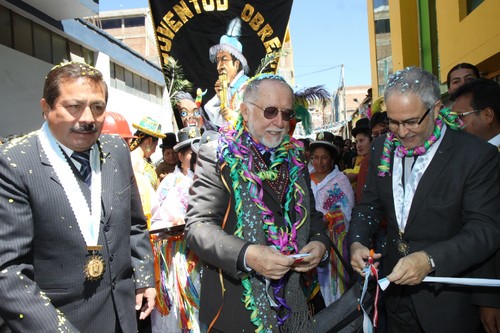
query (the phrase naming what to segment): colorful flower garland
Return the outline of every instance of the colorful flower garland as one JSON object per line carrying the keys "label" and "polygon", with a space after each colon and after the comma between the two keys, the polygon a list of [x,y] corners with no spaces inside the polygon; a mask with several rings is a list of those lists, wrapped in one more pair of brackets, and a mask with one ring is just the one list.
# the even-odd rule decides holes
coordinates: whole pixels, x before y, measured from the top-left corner
{"label": "colorful flower garland", "polygon": [[[235,125],[234,129],[228,126],[221,130],[222,134],[220,141],[218,155],[219,161],[227,163],[234,193],[237,221],[234,232],[235,236],[244,239],[244,215],[245,211],[242,203],[241,182],[249,183],[247,189],[251,199],[261,212],[262,228],[268,241],[281,253],[286,254],[298,252],[297,237],[297,231],[304,223],[307,216],[303,204],[304,191],[298,183],[298,178],[305,165],[299,158],[299,154],[301,147],[299,141],[287,135],[280,146],[275,151],[274,160],[271,164],[268,171],[252,172],[253,159],[251,151],[251,145],[259,145],[249,136],[241,114]],[[263,193],[262,182],[266,180],[272,181],[276,179],[282,163],[287,163],[289,176],[289,182],[285,198],[284,208],[285,226],[279,226],[275,225],[274,214],[263,200]],[[243,301],[247,310],[251,311],[250,317],[253,324],[257,327],[256,332],[266,331],[255,301],[249,276],[242,278],[242,284],[244,288]],[[287,274],[276,283],[272,284],[278,305],[277,313],[281,313],[280,309],[285,309],[285,316],[277,315],[278,324],[282,325],[290,315],[291,309],[286,303],[285,299],[279,296],[279,292],[285,285]],[[292,223],[290,207],[295,198],[295,205],[293,209],[299,218]]]}
{"label": "colorful flower garland", "polygon": [[392,150],[399,157],[408,156],[408,157],[424,155],[433,144],[440,138],[443,125],[445,122],[451,129],[458,130],[462,128],[462,124],[457,114],[452,112],[448,107],[440,110],[436,119],[434,129],[432,135],[421,146],[410,149],[404,147],[394,133],[390,131],[385,139],[383,151],[378,168],[378,176],[383,177],[388,174],[390,174],[390,163]]}

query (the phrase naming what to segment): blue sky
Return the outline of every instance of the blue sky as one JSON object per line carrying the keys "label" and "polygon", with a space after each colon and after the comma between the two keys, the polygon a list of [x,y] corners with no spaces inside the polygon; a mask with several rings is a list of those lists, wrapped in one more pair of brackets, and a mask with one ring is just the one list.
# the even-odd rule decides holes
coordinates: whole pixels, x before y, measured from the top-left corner
{"label": "blue sky", "polygon": [[[294,61],[296,80],[295,84],[300,87],[308,87],[322,84],[330,91],[334,90],[340,85],[341,72],[340,65],[344,63],[344,74],[346,86],[363,85],[370,85],[371,81],[367,18],[366,0],[294,0],[289,24],[291,33],[294,56]],[[135,8],[148,7],[148,0],[100,0],[100,11]]]}

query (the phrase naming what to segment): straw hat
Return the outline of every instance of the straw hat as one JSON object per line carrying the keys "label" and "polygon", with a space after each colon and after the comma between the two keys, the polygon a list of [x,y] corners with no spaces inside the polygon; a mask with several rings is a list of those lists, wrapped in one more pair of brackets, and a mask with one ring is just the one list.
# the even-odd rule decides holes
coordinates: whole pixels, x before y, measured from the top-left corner
{"label": "straw hat", "polygon": [[166,137],[165,136],[161,131],[161,124],[160,124],[155,120],[150,117],[146,117],[141,120],[139,124],[132,124],[133,127],[142,132],[151,136],[162,139]]}

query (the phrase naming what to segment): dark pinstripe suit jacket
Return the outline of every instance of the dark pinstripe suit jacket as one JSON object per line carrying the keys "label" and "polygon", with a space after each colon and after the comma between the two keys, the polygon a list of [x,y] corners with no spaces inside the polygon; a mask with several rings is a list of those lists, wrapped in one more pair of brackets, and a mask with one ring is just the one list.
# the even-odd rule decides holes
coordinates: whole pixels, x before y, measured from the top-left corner
{"label": "dark pinstripe suit jacket", "polygon": [[[124,332],[136,332],[135,305],[135,289],[154,286],[152,255],[138,191],[131,166],[129,150],[122,139],[106,135],[101,136],[99,142],[102,155],[102,211],[99,236],[99,244],[103,245],[102,254],[106,264],[104,278],[94,282],[86,281],[83,271],[87,253],[84,240],[62,187],[40,144],[37,135],[33,132],[19,141],[1,146],[0,151],[0,315],[15,332],[56,332],[60,331],[103,332],[115,332],[118,322]],[[90,190],[80,181],[85,196],[90,198]]]}

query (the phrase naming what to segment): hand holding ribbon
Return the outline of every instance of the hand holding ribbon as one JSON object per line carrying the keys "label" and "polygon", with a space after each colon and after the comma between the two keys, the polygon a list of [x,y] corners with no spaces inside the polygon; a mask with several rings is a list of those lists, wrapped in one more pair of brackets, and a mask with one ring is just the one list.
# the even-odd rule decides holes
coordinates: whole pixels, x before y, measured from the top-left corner
{"label": "hand holding ribbon", "polygon": [[[371,254],[369,249],[360,243],[356,242],[351,245],[350,251],[351,255],[351,265],[354,271],[358,272],[361,276],[365,275],[363,271],[367,265],[370,256],[374,261],[381,258],[381,253],[373,253]],[[380,263],[374,262],[373,264],[376,269]]]}
{"label": "hand holding ribbon", "polygon": [[392,271],[387,277],[388,280],[395,283],[399,285],[416,285],[422,282],[423,279],[430,273],[431,269],[429,265],[427,253],[423,251],[412,253],[400,259]]}
{"label": "hand holding ribbon", "polygon": [[[378,272],[374,262],[375,253],[373,249],[369,250],[368,264],[363,268],[364,282],[362,292],[359,302],[361,308],[363,312],[363,333],[373,333],[373,327],[377,327],[378,317],[378,304],[379,294],[380,288],[378,284]],[[363,301],[368,287],[368,283],[370,276],[373,276],[377,282],[376,292],[374,302],[373,324],[370,318],[368,312],[364,309],[363,305]]]}

